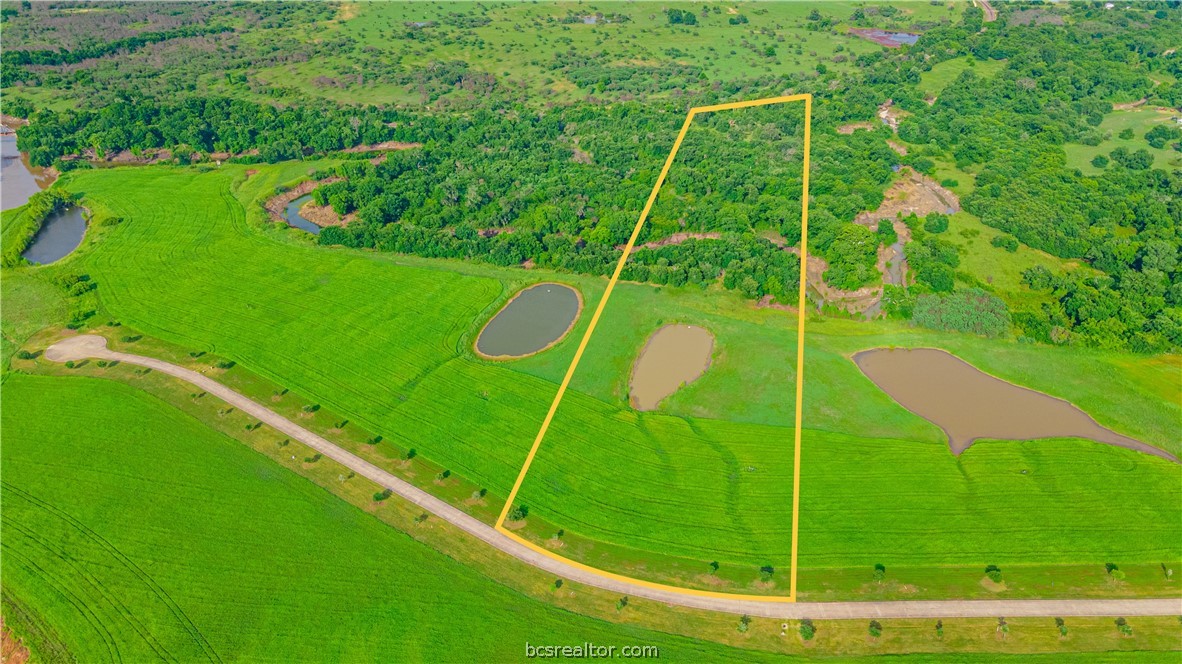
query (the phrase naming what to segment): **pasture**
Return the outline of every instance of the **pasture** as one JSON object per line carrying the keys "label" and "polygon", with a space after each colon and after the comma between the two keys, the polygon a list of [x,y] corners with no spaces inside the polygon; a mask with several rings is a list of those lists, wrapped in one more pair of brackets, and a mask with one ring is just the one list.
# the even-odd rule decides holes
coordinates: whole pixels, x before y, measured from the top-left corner
{"label": "pasture", "polygon": [[759,654],[575,615],[521,595],[414,540],[141,390],[106,380],[11,375],[4,381],[4,581],[7,618],[19,605],[18,634],[45,627],[53,639],[34,644],[43,657],[71,656],[80,661],[290,661],[313,659],[406,661],[462,658],[473,652],[492,662],[518,658],[525,643],[655,644],[670,658],[685,661],[759,659]]}
{"label": "pasture", "polygon": [[[157,167],[70,173],[63,181],[98,213],[126,219],[59,265],[22,271],[39,277],[84,271],[96,282],[101,309],[94,322],[112,319],[180,350],[214,352],[386,439],[375,450],[393,468],[408,450],[504,500],[589,318],[586,314],[556,348],[517,362],[480,361],[471,351],[472,335],[523,284],[555,279],[580,289],[591,312],[605,284],[603,279],[313,247],[300,232],[266,226],[257,201],[316,166],[298,163],[257,169],[223,166],[219,171]],[[977,444],[959,459],[950,456],[938,429],[901,408],[864,378],[848,357],[862,348],[895,345],[942,346],[990,373],[1074,402],[1106,426],[1177,452],[1176,360],[1042,347],[917,330],[897,324],[810,319],[807,337],[801,548],[801,568],[855,568],[885,560],[902,566],[1093,565],[1107,561],[1153,564],[1180,559],[1177,466],[1078,440]],[[525,533],[544,540],[564,528],[567,548],[602,566],[692,584],[716,584],[700,577],[709,561],[721,562],[725,584],[755,585],[760,565],[782,571],[760,591],[781,592],[787,563],[795,316],[755,307],[732,293],[622,284],[613,297],[520,496],[531,509]],[[636,414],[625,405],[627,371],[645,337],[665,322],[693,323],[711,330],[717,341],[714,366],[655,413]],[[1118,514],[1123,528],[1099,527]],[[1098,366],[1104,367],[1104,384],[1094,381]]]}
{"label": "pasture", "polygon": [[[1156,125],[1176,126],[1171,118],[1176,117],[1178,112],[1145,107],[1128,110],[1115,110],[1105,115],[1097,130],[1103,138],[1098,145],[1092,146],[1074,143],[1064,143],[1068,167],[1079,168],[1086,175],[1096,175],[1104,170],[1092,164],[1092,160],[1099,155],[1107,156],[1115,149],[1123,147],[1132,152],[1143,149],[1148,151],[1153,157],[1152,167],[1163,169],[1177,168],[1182,162],[1182,154],[1168,146],[1154,149],[1145,139],[1145,134]],[[1122,137],[1120,133],[1132,129],[1133,137]]]}
{"label": "pasture", "polygon": [[938,97],[939,93],[946,87],[960,76],[964,71],[971,70],[979,77],[984,78],[992,77],[1005,68],[1007,62],[1003,60],[980,60],[970,56],[946,60],[941,62],[922,74],[918,88],[929,98]]}

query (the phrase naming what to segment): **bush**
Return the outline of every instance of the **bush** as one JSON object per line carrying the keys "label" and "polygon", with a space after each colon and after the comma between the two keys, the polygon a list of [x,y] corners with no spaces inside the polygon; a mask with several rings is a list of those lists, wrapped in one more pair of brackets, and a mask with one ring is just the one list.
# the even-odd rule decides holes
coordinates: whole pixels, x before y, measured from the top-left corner
{"label": "bush", "polygon": [[1066,637],[1068,632],[1064,619],[1060,617],[1056,617],[1054,620],[1058,631],[1061,637]]}
{"label": "bush", "polygon": [[811,620],[806,618],[801,620],[799,631],[802,640],[808,641],[814,638],[816,632],[816,628]]}
{"label": "bush", "polygon": [[881,581],[885,578],[886,570],[885,565],[879,563],[874,565],[874,572],[873,576],[876,581]]}
{"label": "bush", "polygon": [[408,450],[404,458],[408,461],[416,457],[418,452],[413,448]]}
{"label": "bush", "polygon": [[1133,630],[1124,617],[1119,617],[1114,621],[1120,634],[1123,636],[1129,637],[1133,635]]}
{"label": "bush", "polygon": [[528,517],[529,509],[527,505],[522,504],[514,507],[507,517],[509,521],[513,521],[515,522],[524,520]]}
{"label": "bush", "polygon": [[30,360],[36,358],[36,354],[27,350],[21,350],[16,353],[16,358],[24,360]]}
{"label": "bush", "polygon": [[235,366],[235,362],[231,360],[221,360],[215,363],[215,367],[219,369],[229,369]]}
{"label": "bush", "polygon": [[991,245],[995,247],[1002,248],[1011,253],[1016,252],[1019,247],[1019,243],[1017,239],[1012,236],[1006,235],[1001,235],[994,237],[991,241]]}
{"label": "bush", "polygon": [[765,583],[771,581],[775,571],[771,565],[765,565],[760,568],[760,579]]}
{"label": "bush", "polygon": [[1002,573],[999,567],[991,564],[986,566],[985,573],[988,578],[995,583],[1002,583]]}
{"label": "bush", "polygon": [[1109,165],[1109,160],[1107,156],[1100,154],[1102,155],[1096,155],[1091,161],[1092,166],[1101,169],[1105,168]]}
{"label": "bush", "polygon": [[924,219],[924,223],[923,227],[925,231],[938,234],[947,231],[949,224],[949,216],[934,212],[927,215]]}
{"label": "bush", "polygon": [[868,626],[868,631],[870,636],[874,638],[879,638],[882,633],[882,627],[880,623],[875,620],[871,620]]}
{"label": "bush", "polygon": [[737,628],[739,632],[744,633],[748,631],[750,626],[751,621],[751,617],[747,615],[743,615],[740,619],[739,624]]}
{"label": "bush", "polygon": [[306,413],[312,413],[317,412],[320,408],[320,404],[308,404],[302,407],[302,411]]}
{"label": "bush", "polygon": [[392,494],[392,490],[388,489],[383,490],[374,494],[372,499],[376,502],[384,501],[389,498]]}
{"label": "bush", "polygon": [[305,463],[317,463],[323,456],[318,453],[310,457],[306,457],[304,460]]}

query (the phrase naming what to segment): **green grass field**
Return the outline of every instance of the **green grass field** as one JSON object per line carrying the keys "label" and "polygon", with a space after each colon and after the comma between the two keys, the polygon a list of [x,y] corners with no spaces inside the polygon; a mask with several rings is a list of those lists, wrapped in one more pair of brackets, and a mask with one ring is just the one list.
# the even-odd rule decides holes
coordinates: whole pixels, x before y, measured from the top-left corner
{"label": "green grass field", "polygon": [[[256,200],[316,165],[300,163],[246,170],[228,165],[216,172],[160,167],[74,172],[63,178],[67,189],[83,193],[95,214],[124,217],[73,257],[55,266],[17,270],[30,278],[84,272],[95,280],[101,309],[93,324],[112,319],[179,349],[214,352],[386,439],[375,452],[390,468],[407,448],[504,500],[589,318],[585,314],[566,341],[535,358],[506,364],[477,360],[470,349],[474,333],[518,287],[555,278],[580,288],[593,311],[605,280],[313,247],[302,233],[261,227]],[[1177,467],[1159,460],[1084,442],[985,443],[954,459],[936,428],[899,407],[870,383],[847,358],[859,349],[893,345],[942,346],[994,374],[1072,401],[1110,427],[1178,452],[1177,358],[1148,358],[1032,346],[923,331],[895,324],[815,319],[807,328],[801,567],[836,568],[870,565],[1101,564],[1108,559],[1149,564],[1180,559]],[[544,538],[563,527],[570,551],[640,575],[693,582],[706,562],[718,559],[738,586],[753,581],[758,565],[787,566],[795,318],[784,312],[756,309],[731,294],[623,284],[614,296],[520,497],[532,508],[528,534]],[[709,326],[718,340],[714,365],[706,375],[655,413],[637,415],[625,406],[626,377],[636,350],[656,327],[673,320]],[[1097,367],[1104,367],[1104,383],[1095,382]],[[1123,528],[1100,527],[1119,517]]]}
{"label": "green grass field", "polygon": [[684,661],[758,659],[761,655],[583,617],[519,595],[419,543],[142,391],[107,380],[10,375],[4,382],[3,580],[6,603],[20,607],[19,632],[48,627],[55,640],[33,644],[47,662],[67,653],[82,662],[131,661],[463,660],[505,661],[519,658],[526,642],[660,645],[663,657]]}
{"label": "green grass field", "polygon": [[[1103,121],[1097,129],[1104,138],[1098,146],[1092,146],[1070,143],[1064,145],[1068,166],[1080,169],[1084,174],[1093,175],[1100,173],[1102,169],[1097,168],[1090,162],[1098,155],[1108,155],[1118,147],[1126,147],[1130,152],[1142,149],[1148,150],[1154,157],[1153,168],[1167,169],[1182,166],[1182,154],[1168,147],[1159,149],[1151,147],[1143,136],[1156,125],[1172,123],[1172,117],[1177,116],[1176,112],[1162,111],[1151,108],[1138,108],[1131,110],[1123,110],[1113,111],[1105,116]],[[1132,138],[1121,138],[1120,133],[1127,129],[1132,129],[1134,133]]]}
{"label": "green grass field", "polygon": [[920,90],[928,97],[937,97],[941,91],[957,78],[965,71],[971,69],[981,78],[989,78],[1005,68],[1006,64],[1005,60],[980,60],[968,57],[963,57],[944,61],[936,65],[930,70],[922,74],[919,85]]}

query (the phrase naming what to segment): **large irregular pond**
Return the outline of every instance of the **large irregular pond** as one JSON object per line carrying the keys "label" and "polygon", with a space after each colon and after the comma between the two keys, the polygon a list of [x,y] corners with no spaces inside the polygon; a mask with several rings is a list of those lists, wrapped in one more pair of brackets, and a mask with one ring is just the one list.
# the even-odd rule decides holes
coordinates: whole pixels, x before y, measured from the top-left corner
{"label": "large irregular pond", "polygon": [[998,379],[983,372],[953,355],[940,349],[873,349],[854,354],[854,362],[871,380],[904,407],[940,427],[947,434],[951,450],[958,455],[978,439],[1023,440],[1064,437],[1082,438],[1144,452],[1173,461],[1178,460],[1169,453],[1101,426],[1087,414],[1069,402]]}
{"label": "large irregular pond", "polygon": [[582,300],[579,292],[568,286],[555,283],[542,283],[520,291],[493,317],[479,334],[475,346],[477,353],[487,358],[498,359],[514,359],[538,353],[558,343],[574,325],[582,306]]}
{"label": "large irregular pond", "polygon": [[43,169],[31,166],[28,162],[27,157],[18,152],[15,133],[4,133],[0,138],[0,156],[3,160],[0,169],[0,209],[9,210],[25,204],[32,195],[45,188],[52,182],[53,177]]}
{"label": "large irregular pond", "polygon": [[306,231],[314,235],[318,235],[321,231],[321,227],[309,220],[303,217],[300,213],[300,208],[311,200],[312,196],[309,194],[300,197],[288,203],[285,209],[284,217],[289,225]]}
{"label": "large irregular pond", "polygon": [[79,246],[85,234],[86,222],[83,216],[82,208],[75,206],[51,214],[44,220],[40,229],[22,255],[28,261],[35,264],[45,264],[52,263],[66,256]]}
{"label": "large irregular pond", "polygon": [[690,325],[678,324],[663,326],[651,336],[635,362],[631,379],[630,398],[632,406],[638,410],[646,411],[656,409],[661,401],[685,385],[699,378],[709,366],[715,338],[706,329]]}

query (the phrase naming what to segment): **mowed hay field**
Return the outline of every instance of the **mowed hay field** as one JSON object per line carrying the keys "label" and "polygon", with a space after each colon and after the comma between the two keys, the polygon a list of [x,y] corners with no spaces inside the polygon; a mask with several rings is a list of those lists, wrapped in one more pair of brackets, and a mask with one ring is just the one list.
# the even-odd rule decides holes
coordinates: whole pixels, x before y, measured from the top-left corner
{"label": "mowed hay field", "polygon": [[[100,214],[124,217],[91,247],[52,270],[90,273],[107,317],[183,348],[214,351],[386,437],[378,449],[394,456],[409,448],[489,490],[494,498],[507,495],[603,288],[605,280],[307,246],[298,233],[258,227],[255,201],[314,165],[263,167],[249,177],[237,166],[210,173],[161,167],[70,173],[64,182]],[[898,406],[861,375],[848,356],[863,348],[896,344],[942,346],[991,373],[1075,402],[1106,426],[1175,449],[1177,360],[1099,354],[916,331],[902,325],[810,321],[807,335],[801,565],[842,567],[897,553],[906,564],[973,565],[1013,560],[1033,563],[1177,560],[1180,535],[1178,466],[1090,443],[1001,443],[976,446],[958,460],[950,455],[939,430]],[[756,309],[729,294],[623,284],[617,289],[522,492],[532,514],[593,546],[598,542],[628,547],[620,559],[651,561],[672,554],[700,568],[712,560],[750,570],[769,563],[783,570],[789,520],[796,318],[785,312]],[[565,341],[537,357],[503,364],[476,359],[469,349],[476,331],[518,287],[553,278],[578,286],[586,299],[585,314]],[[625,405],[627,373],[644,339],[665,321],[701,324],[717,336],[712,369],[657,412],[638,416]],[[971,551],[994,551],[995,561],[966,560]],[[1031,522],[1071,531],[1064,540]],[[1097,367],[1104,367],[1105,383],[1095,381]]]}
{"label": "mowed hay field", "polygon": [[163,402],[116,381],[11,375],[4,380],[3,580],[6,618],[22,634],[37,630],[42,638],[31,643],[44,661],[114,662],[179,661],[511,661],[520,658],[526,644],[658,644],[662,658],[683,661],[761,660],[763,655],[606,622],[566,612],[517,594],[420,543]]}

